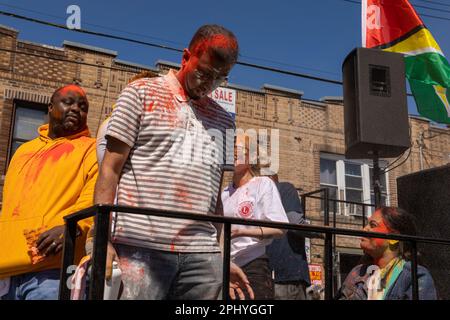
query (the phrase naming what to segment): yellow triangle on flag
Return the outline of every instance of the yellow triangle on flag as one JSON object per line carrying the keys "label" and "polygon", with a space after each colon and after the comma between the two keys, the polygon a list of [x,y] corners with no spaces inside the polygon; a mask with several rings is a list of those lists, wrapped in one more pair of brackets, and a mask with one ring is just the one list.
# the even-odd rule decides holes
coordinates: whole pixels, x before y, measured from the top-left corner
{"label": "yellow triangle on flag", "polygon": [[438,96],[444,105],[446,109],[448,115],[450,118],[450,104],[448,100],[447,93],[447,88],[437,85],[433,85],[435,91]]}

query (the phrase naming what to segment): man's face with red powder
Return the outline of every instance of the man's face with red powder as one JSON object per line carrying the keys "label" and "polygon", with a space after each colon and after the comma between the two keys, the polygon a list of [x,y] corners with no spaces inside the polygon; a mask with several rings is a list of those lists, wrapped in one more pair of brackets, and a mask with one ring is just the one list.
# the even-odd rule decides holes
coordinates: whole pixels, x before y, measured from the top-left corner
{"label": "man's face with red powder", "polygon": [[219,37],[215,40],[204,40],[204,42],[199,44],[191,51],[187,49],[184,50],[181,74],[182,72],[182,85],[189,97],[193,99],[200,99],[210,93],[219,86],[222,82],[226,81],[228,74],[233,66],[233,64],[226,63],[214,57],[214,55],[210,53],[209,46],[227,46],[227,40]]}
{"label": "man's face with red powder", "polygon": [[70,85],[61,89],[55,96],[49,106],[49,114],[50,126],[55,136],[58,137],[71,135],[79,132],[85,129],[87,125],[87,115],[89,107],[88,101],[85,92],[79,87],[75,85]]}
{"label": "man's face with red powder", "polygon": [[[378,257],[387,249],[389,245],[389,239],[373,238],[361,238],[360,246],[363,251],[373,257]],[[369,219],[368,223],[364,229],[364,231],[372,232],[387,233],[394,233],[386,225],[382,217],[380,210],[376,210]]]}

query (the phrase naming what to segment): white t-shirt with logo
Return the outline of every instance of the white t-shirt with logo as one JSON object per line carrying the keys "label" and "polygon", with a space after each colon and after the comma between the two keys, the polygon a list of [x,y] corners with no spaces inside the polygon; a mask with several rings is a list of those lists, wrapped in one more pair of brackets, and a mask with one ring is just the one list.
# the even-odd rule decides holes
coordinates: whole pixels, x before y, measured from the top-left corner
{"label": "white t-shirt with logo", "polygon": [[[236,189],[231,185],[226,188],[221,195],[223,206],[224,216],[233,217],[244,219],[251,219],[275,221],[288,223],[288,219],[282,204],[278,190],[274,182],[269,177],[254,177],[244,185]],[[260,240],[260,238],[252,237],[238,237],[231,240],[231,260],[239,266],[243,266],[255,259],[261,256],[265,253],[265,247],[273,241],[269,239]],[[232,231],[239,228],[246,229],[258,228],[260,227],[241,225],[232,225]]]}

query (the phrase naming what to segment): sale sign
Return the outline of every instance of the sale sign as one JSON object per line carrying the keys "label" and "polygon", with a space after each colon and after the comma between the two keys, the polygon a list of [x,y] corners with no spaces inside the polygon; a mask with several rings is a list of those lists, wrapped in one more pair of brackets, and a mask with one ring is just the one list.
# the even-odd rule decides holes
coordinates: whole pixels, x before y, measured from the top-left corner
{"label": "sale sign", "polygon": [[214,90],[211,94],[207,95],[211,98],[224,108],[227,111],[235,118],[236,110],[236,90],[222,87],[218,87],[218,88]]}

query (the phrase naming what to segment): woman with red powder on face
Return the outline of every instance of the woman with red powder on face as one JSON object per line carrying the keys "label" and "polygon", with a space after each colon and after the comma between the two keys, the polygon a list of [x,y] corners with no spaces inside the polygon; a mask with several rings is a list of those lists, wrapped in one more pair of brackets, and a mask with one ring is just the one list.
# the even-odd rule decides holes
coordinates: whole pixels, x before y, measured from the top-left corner
{"label": "woman with red powder on face", "polygon": [[[369,262],[358,265],[350,272],[339,291],[336,298],[347,300],[412,300],[412,286],[410,254],[410,244],[394,240],[375,238],[361,238],[360,246],[366,255],[362,259]],[[363,230],[370,232],[389,233],[411,235],[416,235],[416,228],[412,216],[402,209],[394,207],[381,207],[375,211],[369,219],[369,223]],[[436,300],[437,296],[433,280],[427,269],[422,266],[418,266],[419,300]]]}

